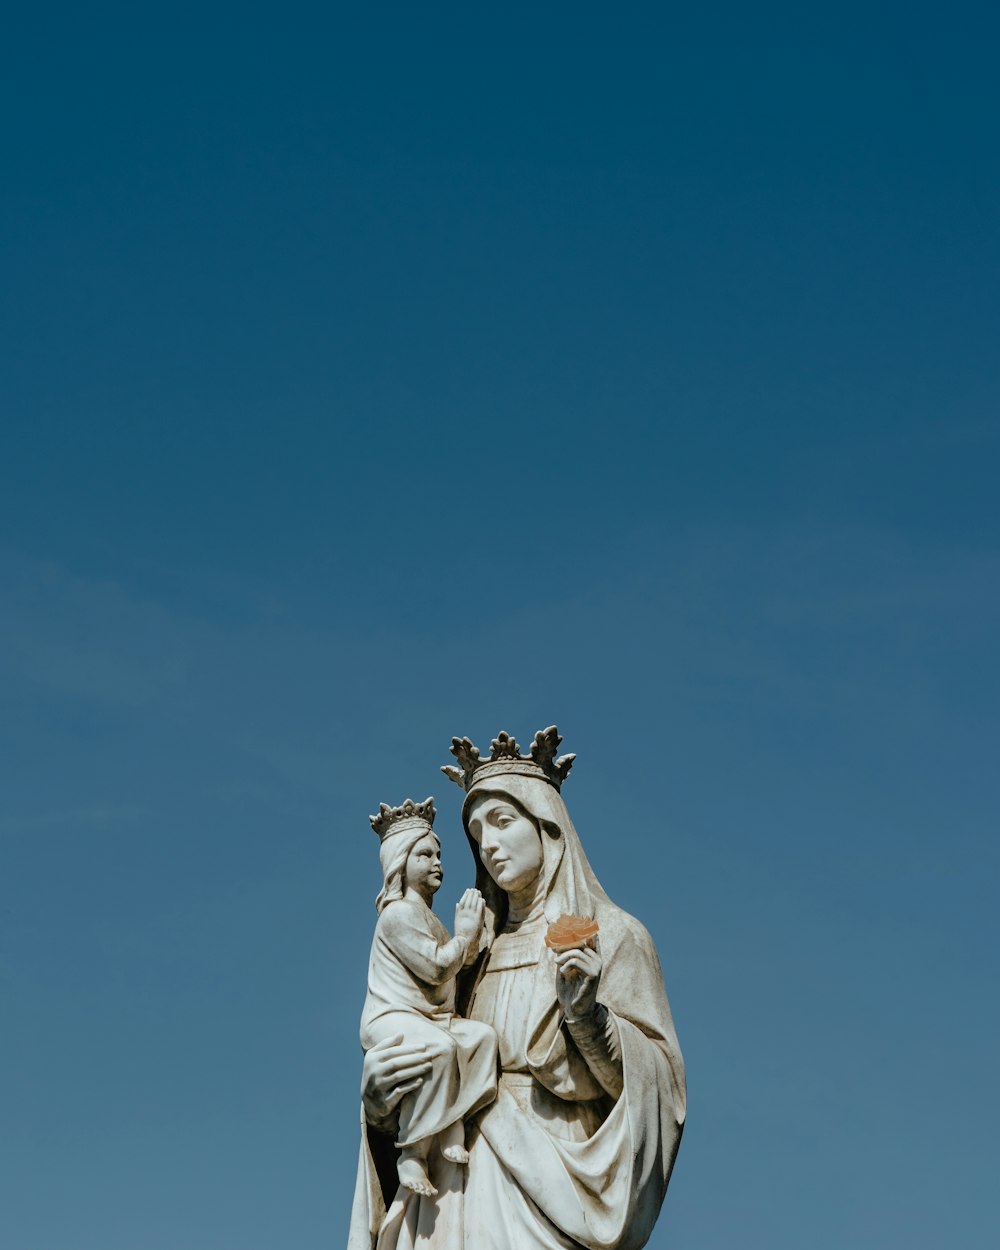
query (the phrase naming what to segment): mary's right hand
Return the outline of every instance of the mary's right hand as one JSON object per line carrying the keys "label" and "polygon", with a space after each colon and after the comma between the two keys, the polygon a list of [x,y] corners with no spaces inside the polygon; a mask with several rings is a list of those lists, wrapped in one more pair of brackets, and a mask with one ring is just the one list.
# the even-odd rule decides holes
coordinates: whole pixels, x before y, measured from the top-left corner
{"label": "mary's right hand", "polygon": [[366,1118],[374,1127],[384,1128],[395,1119],[395,1110],[404,1095],[418,1088],[431,1070],[431,1063],[422,1044],[404,1044],[402,1033],[378,1043],[367,1052],[364,1059],[361,1092]]}

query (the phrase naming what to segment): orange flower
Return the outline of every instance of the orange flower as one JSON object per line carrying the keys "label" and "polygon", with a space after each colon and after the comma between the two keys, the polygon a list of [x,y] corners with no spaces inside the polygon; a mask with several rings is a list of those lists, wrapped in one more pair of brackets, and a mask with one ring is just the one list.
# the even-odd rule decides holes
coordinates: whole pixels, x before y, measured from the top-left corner
{"label": "orange flower", "polygon": [[548,927],[545,939],[546,945],[558,954],[573,949],[593,945],[593,939],[599,931],[599,925],[596,920],[574,915],[562,915]]}

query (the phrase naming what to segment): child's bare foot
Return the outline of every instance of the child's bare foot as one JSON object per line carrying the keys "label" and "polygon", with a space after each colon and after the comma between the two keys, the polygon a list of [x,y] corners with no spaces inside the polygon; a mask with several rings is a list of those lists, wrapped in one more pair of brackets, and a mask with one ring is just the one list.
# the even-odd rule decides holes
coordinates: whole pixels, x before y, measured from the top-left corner
{"label": "child's bare foot", "polygon": [[412,1192],[421,1196],[432,1197],[436,1196],[438,1191],[431,1183],[427,1175],[423,1160],[413,1156],[399,1158],[397,1171],[400,1184]]}
{"label": "child's bare foot", "polygon": [[442,1153],[445,1159],[460,1165],[466,1165],[469,1160],[469,1154],[465,1147],[465,1135],[463,1122],[459,1119],[445,1129],[442,1138]]}

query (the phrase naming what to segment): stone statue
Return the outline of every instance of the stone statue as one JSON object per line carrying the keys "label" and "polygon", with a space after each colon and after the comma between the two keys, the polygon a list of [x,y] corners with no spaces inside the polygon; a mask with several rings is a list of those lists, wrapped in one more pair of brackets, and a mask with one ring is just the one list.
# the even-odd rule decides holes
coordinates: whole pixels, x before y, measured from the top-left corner
{"label": "stone statue", "polygon": [[574,757],[556,755],[561,737],[554,726],[537,734],[527,756],[507,733],[498,735],[486,760],[467,738],[452,740],[457,765],[443,770],[466,791],[462,815],[484,904],[484,933],[459,974],[454,1026],[464,1021],[491,1027],[497,1034],[499,1078],[496,1097],[468,1114],[466,1167],[446,1156],[443,1137],[428,1148],[425,1165],[433,1196],[397,1183],[396,1162],[409,1095],[436,1081],[435,1059],[410,1039],[409,1020],[366,1050],[363,1070],[361,1151],[348,1246],[354,1250],[636,1250],[646,1244],[660,1209],[680,1139],[685,1110],[684,1071],[656,953],[646,929],[609,899],[594,875],[560,793]]}
{"label": "stone statue", "polygon": [[467,890],[457,905],[454,939],[430,908],[443,879],[439,842],[431,827],[435,814],[432,797],[417,805],[411,799],[395,809],[383,803],[370,821],[380,840],[380,859],[385,883],[375,903],[379,914],[369,962],[368,990],[361,1023],[361,1045],[366,1052],[380,1043],[394,1040],[421,1047],[431,1069],[399,1102],[397,1140],[400,1153],[397,1169],[401,1186],[428,1199],[438,1195],[427,1173],[428,1152],[440,1134],[442,1157],[455,1164],[468,1163],[463,1119],[494,1099],[497,1086],[497,1037],[490,1026],[455,1016],[455,976],[459,969],[476,957],[484,923],[484,901],[478,889]]}

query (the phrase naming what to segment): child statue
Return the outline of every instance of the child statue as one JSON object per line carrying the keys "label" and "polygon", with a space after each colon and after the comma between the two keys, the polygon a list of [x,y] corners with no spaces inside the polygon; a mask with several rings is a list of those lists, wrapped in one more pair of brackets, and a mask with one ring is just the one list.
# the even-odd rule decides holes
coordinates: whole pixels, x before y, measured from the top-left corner
{"label": "child statue", "polygon": [[428,1152],[436,1140],[445,1159],[462,1166],[468,1162],[463,1121],[495,1098],[497,1089],[497,1037],[493,1027],[455,1015],[455,977],[459,970],[477,957],[484,920],[484,899],[477,889],[466,890],[456,907],[454,938],[432,911],[433,897],[442,883],[439,840],[431,828],[435,813],[432,797],[421,803],[407,801],[394,809],[383,803],[370,821],[381,842],[380,859],[385,882],[376,902],[378,917],[370,955],[367,995],[361,1021],[361,1043],[365,1053],[382,1040],[422,1044],[431,1067],[429,1074],[400,1100],[397,1145],[401,1153],[397,1164],[399,1184],[419,1195],[434,1197],[437,1193],[428,1176]]}

